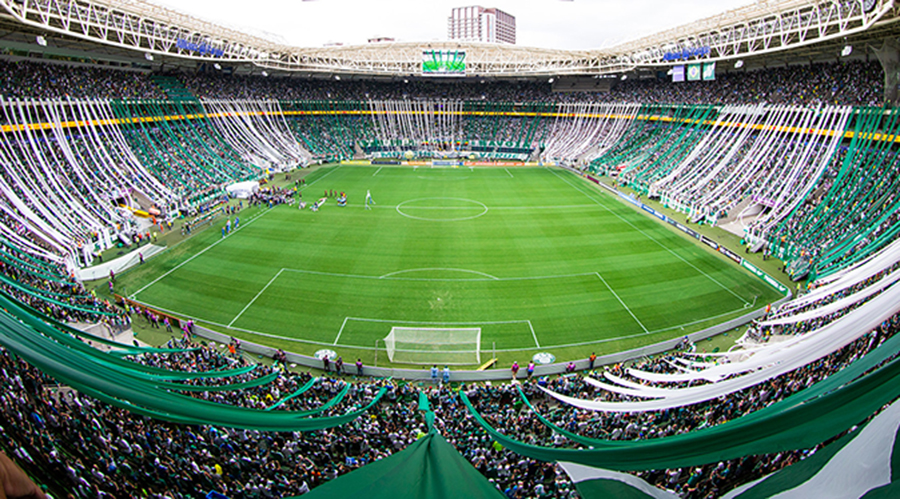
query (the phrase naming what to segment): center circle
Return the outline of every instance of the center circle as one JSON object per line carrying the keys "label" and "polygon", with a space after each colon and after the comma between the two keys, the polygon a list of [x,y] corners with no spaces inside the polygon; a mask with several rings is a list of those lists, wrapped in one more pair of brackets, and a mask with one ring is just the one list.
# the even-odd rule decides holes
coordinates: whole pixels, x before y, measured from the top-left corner
{"label": "center circle", "polygon": [[[396,209],[399,214],[405,217],[418,220],[446,222],[470,220],[485,215],[489,210],[487,206],[480,202],[463,198],[441,197],[431,197],[408,200],[397,205]],[[478,212],[472,215],[465,215],[474,211]]]}

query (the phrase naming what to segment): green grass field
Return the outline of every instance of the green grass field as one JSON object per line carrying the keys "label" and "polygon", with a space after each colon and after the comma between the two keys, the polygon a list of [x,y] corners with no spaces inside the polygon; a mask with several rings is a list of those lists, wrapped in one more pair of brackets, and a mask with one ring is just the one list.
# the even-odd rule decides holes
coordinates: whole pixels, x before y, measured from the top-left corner
{"label": "green grass field", "polygon": [[[777,292],[733,264],[623,204],[567,171],[542,168],[470,168],[448,169],[342,166],[320,169],[308,176],[302,199],[311,203],[328,188],[348,193],[349,205],[340,209],[332,198],[318,213],[283,206],[242,211],[240,229],[222,240],[220,230],[225,220],[119,278],[119,291],[141,302],[188,317],[234,336],[306,354],[330,347],[346,358],[375,362],[375,342],[384,338],[393,326],[424,327],[481,327],[482,361],[495,349],[503,367],[513,360],[525,363],[535,352],[551,352],[561,360],[628,349],[679,336],[737,316],[778,298]],[[377,203],[370,211],[363,208],[367,189]],[[382,344],[378,365],[388,364]]]}

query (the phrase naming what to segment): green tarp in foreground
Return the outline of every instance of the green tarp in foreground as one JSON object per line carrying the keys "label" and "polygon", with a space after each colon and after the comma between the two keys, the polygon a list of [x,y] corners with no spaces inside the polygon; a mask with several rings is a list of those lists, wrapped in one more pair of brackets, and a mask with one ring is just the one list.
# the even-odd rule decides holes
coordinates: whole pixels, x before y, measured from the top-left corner
{"label": "green tarp in foreground", "polygon": [[[138,371],[141,365],[103,354],[60,332],[26,312],[14,301],[0,293],[0,343],[12,352],[62,383],[106,403],[140,414],[168,421],[185,424],[214,425],[270,431],[312,431],[342,425],[357,418],[379,401],[388,388],[382,386],[368,404],[338,416],[308,418],[308,414],[289,411],[265,411],[216,403],[179,394],[160,387],[159,382],[149,380],[145,372]],[[162,375],[176,372],[155,368]]]}
{"label": "green tarp in foreground", "polygon": [[301,497],[305,499],[347,497],[371,499],[401,499],[482,498],[503,499],[503,495],[468,462],[439,433],[431,432],[402,451],[364,466],[350,473],[318,487]]}
{"label": "green tarp in foreground", "polygon": [[[512,451],[542,461],[563,461],[621,471],[676,468],[732,459],[748,455],[769,453],[812,447],[857,424],[900,395],[900,360],[895,359],[852,382],[849,374],[856,370],[848,368],[807,389],[817,392],[819,396],[810,399],[804,391],[766,408],[717,426],[668,437],[635,441],[595,441],[591,448],[581,450],[553,448],[531,445],[517,440],[496,430],[477,412],[464,392],[459,394],[478,424],[493,438]],[[869,357],[883,352],[878,350],[851,365],[866,363]],[[830,391],[822,390],[827,385]]]}
{"label": "green tarp in foreground", "polygon": [[[798,499],[828,497],[863,497],[870,499],[885,497],[898,497],[897,493],[900,489],[900,448],[898,448],[897,434],[900,427],[900,403],[895,402],[865,425],[847,434],[802,460],[757,480],[736,488],[724,495],[722,499],[762,499],[776,497],[783,499]],[[634,475],[570,463],[560,462],[583,499],[620,498],[649,499],[678,499],[679,495],[672,491],[660,489]]]}

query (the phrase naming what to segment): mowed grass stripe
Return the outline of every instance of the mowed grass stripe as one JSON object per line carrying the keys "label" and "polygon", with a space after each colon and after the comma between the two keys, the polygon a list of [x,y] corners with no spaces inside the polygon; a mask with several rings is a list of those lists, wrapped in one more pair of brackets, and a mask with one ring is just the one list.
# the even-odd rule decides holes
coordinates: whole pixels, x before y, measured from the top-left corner
{"label": "mowed grass stripe", "polygon": [[[339,209],[331,199],[318,214],[280,205],[242,231],[216,243],[217,226],[203,234],[189,248],[197,253],[211,244],[217,244],[140,294],[142,301],[227,326],[236,317],[234,328],[331,344],[347,317],[413,321],[531,321],[542,348],[644,334],[635,317],[651,332],[671,328],[670,337],[681,333],[677,326],[740,310],[745,302],[772,300],[777,295],[756,279],[633,210],[583,185],[569,173],[537,169],[515,169],[513,179],[500,170],[384,168],[373,178],[373,167],[323,168],[308,179],[302,196],[308,203],[330,190],[347,192],[351,206]],[[458,211],[465,201],[449,201],[445,198],[469,200],[488,206],[485,215],[459,222],[419,220],[404,217],[394,209],[363,210],[362,202],[369,189],[379,206],[396,206],[417,198],[418,214],[445,216],[442,206]],[[483,347],[503,349],[532,348],[535,343],[528,328],[510,327],[483,330]],[[348,325],[338,343],[372,347],[391,327]],[[173,263],[156,258],[139,271],[122,277],[135,289],[174,267]],[[618,300],[593,273],[599,272],[622,301]],[[376,279],[390,273],[398,279]],[[629,344],[615,341],[615,349]],[[281,269],[287,269],[276,279],[271,279]],[[483,275],[499,277],[498,283]]]}

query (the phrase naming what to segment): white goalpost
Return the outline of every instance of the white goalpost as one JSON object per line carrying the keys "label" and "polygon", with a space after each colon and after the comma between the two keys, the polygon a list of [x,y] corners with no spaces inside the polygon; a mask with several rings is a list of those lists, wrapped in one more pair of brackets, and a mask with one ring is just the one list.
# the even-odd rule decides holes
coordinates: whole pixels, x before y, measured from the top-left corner
{"label": "white goalpost", "polygon": [[406,327],[393,327],[384,341],[389,359],[392,363],[434,365],[471,365],[480,364],[480,346],[481,328],[428,328]]}

